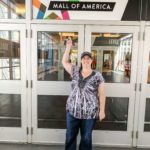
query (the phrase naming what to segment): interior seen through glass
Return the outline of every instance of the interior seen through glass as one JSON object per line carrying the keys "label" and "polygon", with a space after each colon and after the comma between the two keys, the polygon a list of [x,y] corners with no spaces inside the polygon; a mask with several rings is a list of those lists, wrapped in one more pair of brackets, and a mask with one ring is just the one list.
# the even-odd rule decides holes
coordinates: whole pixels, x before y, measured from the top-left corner
{"label": "interior seen through glass", "polygon": [[93,64],[92,62],[93,69],[95,69],[99,71],[103,74],[104,77],[106,82],[117,83],[130,83],[131,69],[132,48],[133,39],[133,35],[129,33],[92,33],[92,37],[91,42],[92,47],[91,47],[93,58]]}
{"label": "interior seen through glass", "polygon": [[25,0],[0,0],[0,19],[25,19],[25,11],[26,13],[25,6]]}
{"label": "interior seen through glass", "polygon": [[70,61],[73,65],[77,65],[78,51],[78,33],[76,32],[38,32],[38,39],[37,43],[38,51],[38,80],[58,81],[66,81],[71,80],[70,76],[64,69],[61,62],[63,54],[65,50],[66,45],[66,41],[70,35],[71,39],[72,37],[73,44],[70,55]]}
{"label": "interior seen through glass", "polygon": [[20,80],[21,78],[20,58],[20,32],[18,31],[0,31],[0,80]]}
{"label": "interior seen through glass", "polygon": [[[92,67],[92,69],[100,71],[103,75],[105,79],[106,82],[111,83],[130,83],[131,69],[132,47],[133,39],[133,35],[129,33],[92,33],[91,46],[92,44],[91,50],[93,58]],[[59,81],[64,81],[71,80],[70,77],[63,67],[61,61],[65,48],[66,40],[69,36],[72,38],[73,42],[73,46],[70,55],[70,62],[75,65],[79,64],[78,63],[77,61],[78,55],[78,33],[76,32],[40,32],[39,30],[38,35],[38,39],[37,43],[38,47],[38,80]]]}

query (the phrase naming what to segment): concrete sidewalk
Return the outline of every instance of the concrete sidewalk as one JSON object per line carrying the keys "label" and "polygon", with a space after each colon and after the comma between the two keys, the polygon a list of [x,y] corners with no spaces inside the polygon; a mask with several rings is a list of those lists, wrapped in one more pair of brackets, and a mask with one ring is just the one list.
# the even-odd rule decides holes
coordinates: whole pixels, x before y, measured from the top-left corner
{"label": "concrete sidewalk", "polygon": [[[9,144],[10,143],[6,144],[0,143],[0,150],[64,150],[64,147],[63,146],[59,146],[43,145],[27,144],[11,144],[13,143]],[[106,147],[94,147],[93,150],[150,150],[150,148],[148,149],[144,149],[138,148],[140,149],[134,148],[114,148],[108,147],[110,148]]]}

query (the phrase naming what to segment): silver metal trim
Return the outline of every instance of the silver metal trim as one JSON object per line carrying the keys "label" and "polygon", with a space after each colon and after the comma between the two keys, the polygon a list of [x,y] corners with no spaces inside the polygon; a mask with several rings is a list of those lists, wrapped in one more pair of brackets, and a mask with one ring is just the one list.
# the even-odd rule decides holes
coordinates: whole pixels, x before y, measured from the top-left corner
{"label": "silver metal trim", "polygon": [[142,83],[140,83],[139,87],[139,91],[143,90],[142,89]]}
{"label": "silver metal trim", "polygon": [[136,139],[138,139],[138,131],[136,131]]}
{"label": "silver metal trim", "polygon": [[27,134],[28,136],[29,133],[29,127],[26,128]]}
{"label": "silver metal trim", "polygon": [[28,80],[26,80],[26,88],[28,88]]}
{"label": "silver metal trim", "polygon": [[28,38],[28,30],[26,28],[26,38]]}
{"label": "silver metal trim", "polygon": [[31,88],[33,88],[33,81],[31,79]]}
{"label": "silver metal trim", "polygon": [[131,137],[133,140],[134,136],[134,131],[132,131],[131,133]]}
{"label": "silver metal trim", "polygon": [[137,83],[135,83],[134,90],[137,91]]}
{"label": "silver metal trim", "polygon": [[31,127],[31,135],[33,135],[33,127]]}
{"label": "silver metal trim", "polygon": [[30,36],[32,39],[32,30],[30,30]]}
{"label": "silver metal trim", "polygon": [[143,32],[143,41],[145,41],[145,32]]}
{"label": "silver metal trim", "polygon": [[138,32],[138,41],[140,41],[140,36],[141,36],[140,32]]}

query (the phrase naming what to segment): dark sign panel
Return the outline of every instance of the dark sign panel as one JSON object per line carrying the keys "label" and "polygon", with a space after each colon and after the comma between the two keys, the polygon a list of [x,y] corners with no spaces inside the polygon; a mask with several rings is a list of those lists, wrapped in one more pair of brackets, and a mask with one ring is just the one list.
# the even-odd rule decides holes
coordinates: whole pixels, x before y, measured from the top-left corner
{"label": "dark sign panel", "polygon": [[51,1],[49,6],[48,10],[62,10],[77,11],[113,11],[115,4],[115,2],[76,2],[60,1]]}

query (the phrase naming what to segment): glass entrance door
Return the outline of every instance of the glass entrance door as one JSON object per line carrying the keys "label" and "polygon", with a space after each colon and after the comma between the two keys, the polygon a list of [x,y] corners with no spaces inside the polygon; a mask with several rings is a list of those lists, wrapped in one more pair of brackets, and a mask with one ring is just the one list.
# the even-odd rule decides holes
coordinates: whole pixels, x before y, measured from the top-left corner
{"label": "glass entrance door", "polygon": [[26,30],[25,25],[21,24],[22,25],[13,24],[15,25],[3,24],[1,22],[0,27],[0,136],[0,141],[6,141],[23,142],[27,142],[27,131],[26,133],[27,124],[26,91],[26,41],[25,32]]}
{"label": "glass entrance door", "polygon": [[139,28],[134,26],[135,27],[115,26],[110,28],[109,26],[86,26],[86,27],[78,25],[32,25],[33,36],[32,39],[32,92],[32,126],[33,130],[32,141],[34,143],[40,142],[47,143],[64,143],[66,125],[65,124],[65,107],[67,98],[70,92],[70,81],[71,79],[67,72],[63,69],[61,61],[63,53],[65,49],[66,39],[71,35],[73,42],[73,46],[71,52],[70,62],[76,65],[80,65],[80,53],[85,50],[92,52],[93,59],[92,68],[101,72],[105,78],[106,86],[106,117],[104,121],[96,124],[93,136],[93,143],[96,145],[121,145],[132,146],[134,138],[133,132],[134,128],[134,108],[136,100],[136,92],[135,87],[136,83],[138,55],[138,38]]}
{"label": "glass entrance door", "polygon": [[101,72],[105,80],[106,86],[106,116],[105,120],[101,122],[102,123],[97,122],[94,132],[93,139],[93,143],[99,145],[99,144],[106,145],[121,145],[132,146],[133,130],[134,109],[135,99],[135,88],[137,68],[138,44],[138,35],[139,29],[138,27],[106,26],[86,26],[85,41],[85,49],[92,52],[93,58],[93,62],[92,67],[97,70]]}
{"label": "glass entrance door", "polygon": [[79,61],[78,61],[80,53],[83,49],[84,41],[84,30],[83,26],[77,25],[32,25],[33,34],[32,43],[32,78],[33,82],[32,95],[32,123],[33,129],[32,142],[57,143],[64,143],[66,125],[65,122],[65,107],[67,98],[70,92],[70,81],[71,79],[68,73],[64,69],[61,62],[63,53],[65,49],[66,41],[68,37],[71,37],[73,41],[73,46],[71,52],[70,62],[75,65],[79,65]]}
{"label": "glass entrance door", "polygon": [[141,74],[142,74],[141,84],[140,87],[141,93],[139,105],[139,120],[137,136],[138,140],[137,141],[137,146],[140,147],[150,147],[150,141],[149,143],[150,135],[150,27],[146,27],[145,32],[144,50],[143,58],[145,58],[141,61],[143,62],[142,70]]}

